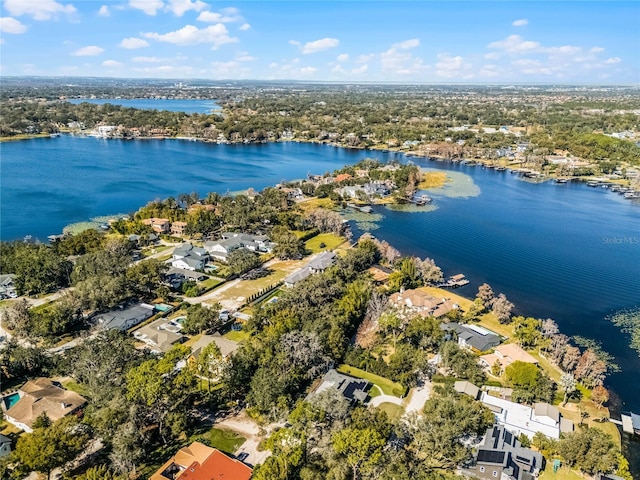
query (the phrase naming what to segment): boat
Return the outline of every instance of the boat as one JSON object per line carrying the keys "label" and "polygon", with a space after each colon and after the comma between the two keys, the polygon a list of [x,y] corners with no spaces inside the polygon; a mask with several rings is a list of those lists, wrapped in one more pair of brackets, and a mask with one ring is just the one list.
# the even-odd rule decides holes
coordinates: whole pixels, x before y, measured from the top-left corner
{"label": "boat", "polygon": [[556,178],[556,183],[563,184],[564,184],[568,183],[568,179],[564,178]]}
{"label": "boat", "polygon": [[599,182],[595,181],[589,181],[588,183],[587,181],[587,186],[590,187],[597,187],[601,184]]}
{"label": "boat", "polygon": [[640,198],[640,192],[628,192],[624,194],[624,198],[627,199],[635,199]]}
{"label": "boat", "polygon": [[498,167],[497,166],[496,170],[502,172],[506,171],[507,170],[506,167],[502,166]]}
{"label": "boat", "polygon": [[469,284],[469,280],[465,276],[464,274],[457,274],[446,278],[446,279],[435,286],[442,288],[455,288],[463,286]]}

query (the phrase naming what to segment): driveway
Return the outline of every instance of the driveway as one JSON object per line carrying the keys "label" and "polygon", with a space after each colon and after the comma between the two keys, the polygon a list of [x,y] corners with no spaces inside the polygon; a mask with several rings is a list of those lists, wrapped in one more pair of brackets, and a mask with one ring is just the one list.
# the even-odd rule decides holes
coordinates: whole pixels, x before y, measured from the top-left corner
{"label": "driveway", "polygon": [[215,427],[221,427],[239,433],[247,439],[238,449],[234,454],[241,459],[243,462],[253,466],[263,463],[271,454],[270,450],[258,451],[258,444],[274,430],[283,426],[283,424],[271,424],[264,428],[262,428],[252,419],[241,413],[241,414],[232,417],[228,417],[220,420],[215,423]]}
{"label": "driveway", "polygon": [[422,385],[412,389],[408,398],[408,401],[405,407],[405,415],[409,414],[413,412],[421,412],[423,408],[426,401],[430,398],[432,386],[431,382],[427,381]]}

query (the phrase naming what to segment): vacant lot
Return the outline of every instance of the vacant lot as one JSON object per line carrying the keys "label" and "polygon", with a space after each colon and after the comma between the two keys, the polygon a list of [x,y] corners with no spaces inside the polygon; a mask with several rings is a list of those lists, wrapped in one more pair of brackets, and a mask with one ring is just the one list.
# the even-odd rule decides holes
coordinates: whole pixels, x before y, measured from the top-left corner
{"label": "vacant lot", "polygon": [[313,254],[318,253],[322,251],[328,250],[332,250],[339,246],[346,241],[344,237],[339,236],[332,233],[324,233],[316,236],[308,240],[305,244],[306,249]]}

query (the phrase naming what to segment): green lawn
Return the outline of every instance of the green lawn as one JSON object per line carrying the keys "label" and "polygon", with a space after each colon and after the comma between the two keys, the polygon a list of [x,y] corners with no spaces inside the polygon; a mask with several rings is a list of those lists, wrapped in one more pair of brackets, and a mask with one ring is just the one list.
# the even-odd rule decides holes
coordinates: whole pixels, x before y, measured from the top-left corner
{"label": "green lawn", "polygon": [[223,337],[236,342],[241,342],[250,337],[249,333],[243,331],[239,331],[231,330],[223,335]]}
{"label": "green lawn", "polygon": [[579,473],[565,466],[561,467],[555,474],[553,471],[553,460],[547,461],[545,470],[540,474],[539,479],[542,480],[582,480],[586,478]]}
{"label": "green lawn", "polygon": [[199,285],[203,290],[207,290],[207,291],[211,290],[220,285],[224,283],[226,281],[216,278],[208,278],[208,279],[200,283]]}
{"label": "green lawn", "polygon": [[142,251],[142,256],[146,258],[154,254],[159,253],[168,249],[173,247],[171,247],[167,245],[160,245],[160,246],[148,248]]}
{"label": "green lawn", "polygon": [[71,379],[62,382],[63,387],[68,390],[75,392],[85,397],[89,397],[89,392],[87,388],[81,384]]}
{"label": "green lawn", "polygon": [[238,448],[246,441],[246,439],[233,431],[213,427],[208,431],[192,437],[189,441],[199,441],[228,454],[233,455]]}
{"label": "green lawn", "polygon": [[[328,250],[332,250],[340,245],[345,242],[345,238],[331,233],[322,233],[310,239],[305,242],[305,246],[306,250],[314,254],[323,251]],[[320,244],[324,244],[325,246],[321,248]]]}
{"label": "green lawn", "polygon": [[406,393],[406,388],[399,383],[393,382],[388,379],[365,371],[345,364],[342,364],[337,369],[338,372],[358,378],[361,378],[367,380],[376,385],[381,389],[384,394],[400,397]]}
{"label": "green lawn", "polygon": [[390,421],[392,422],[401,416],[405,412],[402,406],[390,402],[386,402],[381,404],[377,407],[378,409],[384,411],[387,415]]}

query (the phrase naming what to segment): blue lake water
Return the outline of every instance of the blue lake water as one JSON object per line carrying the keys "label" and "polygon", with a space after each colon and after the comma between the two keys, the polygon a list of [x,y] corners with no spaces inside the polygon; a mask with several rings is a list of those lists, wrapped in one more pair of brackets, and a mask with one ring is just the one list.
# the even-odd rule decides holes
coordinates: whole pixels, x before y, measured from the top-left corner
{"label": "blue lake water", "polygon": [[[640,357],[628,347],[628,338],[604,318],[613,311],[640,304],[640,206],[608,191],[579,184],[527,183],[508,173],[448,163],[413,159],[420,166],[444,170],[456,181],[442,191],[429,192],[434,199],[434,208],[413,212],[399,212],[376,206],[379,220],[370,226],[373,234],[397,247],[402,253],[433,257],[447,274],[464,273],[472,283],[457,292],[472,297],[480,283],[487,282],[498,292],[504,292],[517,306],[519,313],[541,318],[554,317],[564,333],[597,339],[616,359],[623,371],[609,377],[607,384],[623,399],[623,408],[640,411]],[[96,216],[135,210],[150,200],[186,192],[233,192],[252,187],[259,189],[287,179],[303,178],[309,173],[324,173],[367,157],[382,159],[403,158],[399,154],[341,149],[323,145],[288,143],[234,146],[170,140],[125,141],[63,136],[51,139],[41,139],[1,144],[1,151],[1,238],[8,241],[29,234],[44,239],[47,235],[60,232],[65,225]]]}
{"label": "blue lake water", "polygon": [[176,112],[195,113],[209,114],[214,112],[220,110],[219,104],[211,100],[171,99],[152,99],[148,98],[138,99],[120,99],[116,98],[108,99],[89,99],[74,99],[66,100],[70,103],[77,104],[85,102],[100,105],[108,103],[125,107],[149,110],[160,110]]}

